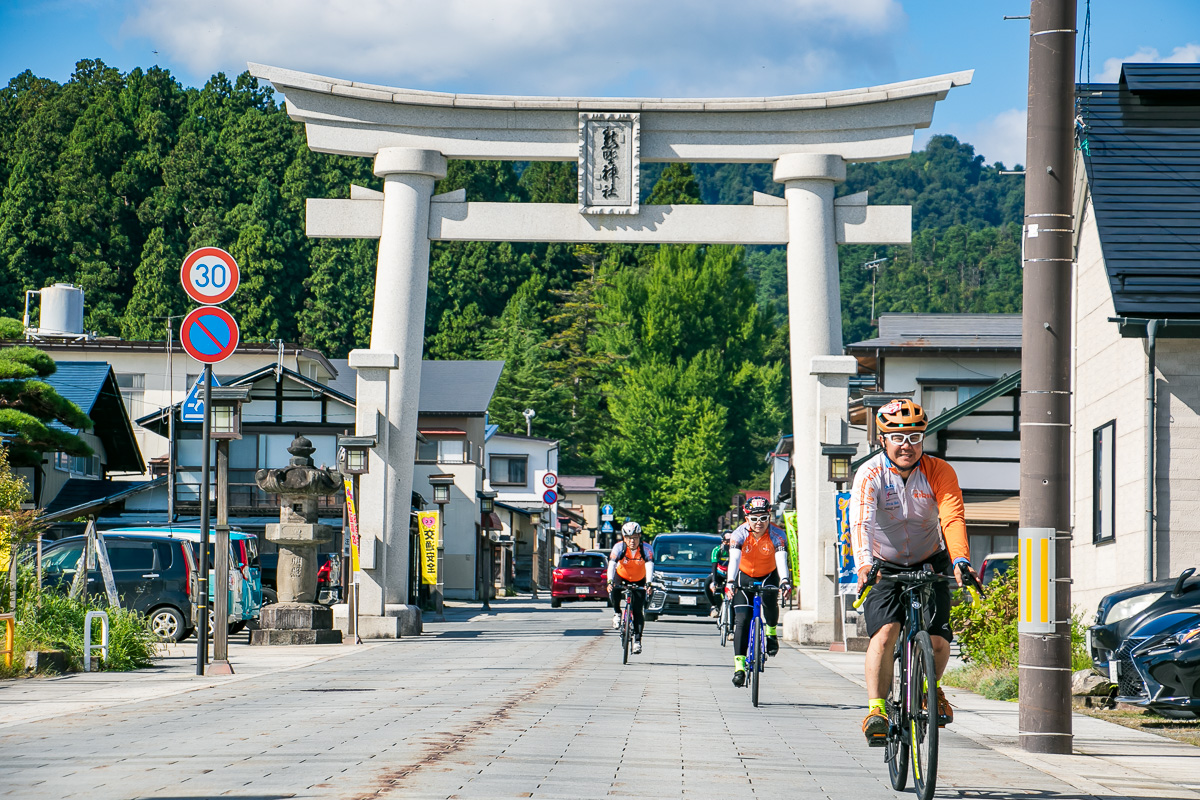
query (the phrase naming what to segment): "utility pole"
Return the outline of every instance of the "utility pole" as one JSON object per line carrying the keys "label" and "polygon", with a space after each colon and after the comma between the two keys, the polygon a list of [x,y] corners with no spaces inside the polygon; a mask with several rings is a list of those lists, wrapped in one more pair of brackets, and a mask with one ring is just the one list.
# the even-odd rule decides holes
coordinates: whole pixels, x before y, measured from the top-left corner
{"label": "utility pole", "polygon": [[1054,557],[1053,632],[1019,634],[1019,728],[1021,749],[1039,753],[1068,754],[1072,752],[1070,633],[1070,532],[1069,501],[1070,385],[1074,135],[1074,61],[1077,0],[1031,0],[1025,205],[1021,405],[1020,520],[1023,542],[1027,528],[1051,531]]}

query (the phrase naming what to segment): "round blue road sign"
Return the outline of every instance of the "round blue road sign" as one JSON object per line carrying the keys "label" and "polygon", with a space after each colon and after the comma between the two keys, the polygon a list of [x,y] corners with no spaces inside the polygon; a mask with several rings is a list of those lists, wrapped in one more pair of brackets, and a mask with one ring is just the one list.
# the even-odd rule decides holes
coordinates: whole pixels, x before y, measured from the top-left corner
{"label": "round blue road sign", "polygon": [[557,502],[558,496],[555,490],[551,489],[547,489],[543,495],[543,501],[550,506]]}
{"label": "round blue road sign", "polygon": [[240,333],[236,322],[229,313],[218,307],[209,306],[195,309],[187,315],[183,321],[180,332],[181,344],[187,353],[201,363],[211,364],[220,362],[233,354],[239,343]]}

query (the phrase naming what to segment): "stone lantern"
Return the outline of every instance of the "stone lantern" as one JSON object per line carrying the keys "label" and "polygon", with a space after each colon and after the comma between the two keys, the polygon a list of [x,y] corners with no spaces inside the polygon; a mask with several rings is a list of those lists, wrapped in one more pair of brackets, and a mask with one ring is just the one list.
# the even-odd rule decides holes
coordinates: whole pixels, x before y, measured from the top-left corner
{"label": "stone lantern", "polygon": [[276,584],[279,603],[263,607],[259,629],[251,633],[251,644],[273,645],[341,643],[342,633],[333,628],[332,609],[315,603],[317,591],[317,544],[333,540],[330,526],[318,524],[318,497],[334,495],[341,486],[340,476],[332,469],[316,468],[311,456],[315,449],[307,438],[297,435],[287,450],[292,456],[287,467],[260,469],[255,476],[256,484],[265,491],[278,494],[280,498],[280,523],[266,526],[266,540],[276,543],[279,553]]}

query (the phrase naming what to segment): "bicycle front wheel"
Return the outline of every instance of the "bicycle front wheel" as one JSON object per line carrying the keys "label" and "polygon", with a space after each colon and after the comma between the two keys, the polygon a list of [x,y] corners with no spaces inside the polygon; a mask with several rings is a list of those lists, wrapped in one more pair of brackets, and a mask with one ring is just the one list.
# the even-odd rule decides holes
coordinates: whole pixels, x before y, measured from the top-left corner
{"label": "bicycle front wheel", "polygon": [[632,627],[630,615],[627,610],[623,615],[622,620],[621,632],[622,648],[622,663],[627,665],[631,645],[632,635]]}
{"label": "bicycle front wheel", "polygon": [[730,636],[732,627],[730,618],[731,614],[730,603],[727,599],[722,604],[720,620],[721,642],[722,647],[726,646]]}
{"label": "bicycle front wheel", "polygon": [[750,665],[751,669],[751,679],[752,701],[753,706],[758,707],[759,703],[759,697],[760,677],[763,670],[765,643],[761,621],[756,619],[753,628],[754,645],[752,655],[753,661]]}
{"label": "bicycle front wheel", "polygon": [[905,654],[905,637],[903,631],[896,643],[892,657],[892,683],[886,701],[886,708],[890,726],[885,752],[891,783],[895,791],[904,791],[907,783],[910,751],[907,726],[905,722],[906,706],[904,699],[907,689],[907,674]]}
{"label": "bicycle front wheel", "polygon": [[938,715],[936,671],[932,642],[928,631],[919,631],[913,642],[909,675],[909,738],[912,749],[912,768],[916,793],[920,800],[932,800],[935,792],[938,755]]}

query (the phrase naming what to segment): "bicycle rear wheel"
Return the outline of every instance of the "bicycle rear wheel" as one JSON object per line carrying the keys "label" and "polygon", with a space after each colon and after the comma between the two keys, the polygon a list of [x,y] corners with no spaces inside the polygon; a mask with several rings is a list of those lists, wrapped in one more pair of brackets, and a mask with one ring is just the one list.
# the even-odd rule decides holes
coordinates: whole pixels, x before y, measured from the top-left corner
{"label": "bicycle rear wheel", "polygon": [[907,686],[907,672],[905,658],[905,640],[903,631],[896,643],[892,658],[892,682],[886,702],[886,708],[890,725],[885,754],[892,786],[895,791],[902,791],[906,788],[909,766],[910,747],[908,739],[908,727],[905,723],[906,710],[904,702]]}
{"label": "bicycle rear wheel", "polygon": [[909,680],[909,722],[914,788],[920,800],[931,800],[935,794],[938,756],[938,714],[936,670],[932,642],[928,631],[919,631],[913,643]]}
{"label": "bicycle rear wheel", "polygon": [[760,676],[763,670],[763,666],[765,647],[761,619],[756,617],[752,628],[753,644],[751,670],[751,679],[752,701],[753,706],[758,707],[759,703]]}

